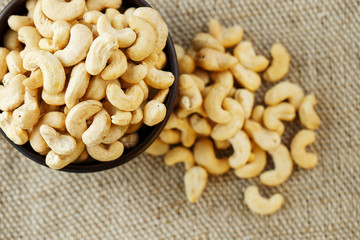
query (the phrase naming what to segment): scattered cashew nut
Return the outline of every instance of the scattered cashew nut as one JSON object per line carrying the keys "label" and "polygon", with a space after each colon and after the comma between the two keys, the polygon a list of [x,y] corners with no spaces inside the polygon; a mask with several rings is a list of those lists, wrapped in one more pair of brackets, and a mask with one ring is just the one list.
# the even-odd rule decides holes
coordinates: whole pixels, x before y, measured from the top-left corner
{"label": "scattered cashew nut", "polygon": [[271,82],[275,82],[280,80],[288,73],[290,65],[290,56],[285,47],[279,43],[275,43],[271,48],[270,52],[273,59],[271,64],[268,69],[264,72],[263,76],[264,80]]}
{"label": "scattered cashew nut", "polygon": [[21,145],[25,144],[28,140],[28,135],[26,131],[19,127],[13,124],[12,117],[12,113],[10,112],[4,112],[0,113],[0,127],[4,132],[8,138],[16,144]]}
{"label": "scattered cashew nut", "polygon": [[288,99],[291,104],[296,108],[298,108],[303,100],[304,94],[303,90],[297,85],[293,83],[285,81],[286,82],[283,82],[279,83],[268,90],[265,95],[264,100],[267,105],[276,105],[279,103]]}
{"label": "scattered cashew nut", "polygon": [[292,140],[291,143],[290,147],[291,151],[291,155],[295,163],[301,167],[307,169],[311,169],[315,167],[318,161],[317,155],[313,153],[310,153],[306,152],[306,147],[311,144],[315,141],[316,137],[314,132],[310,130],[300,130],[295,136]]}
{"label": "scattered cashew nut", "polygon": [[311,94],[313,95],[308,95],[304,97],[299,107],[299,114],[300,122],[308,129],[313,130],[317,129],[320,125],[321,121],[314,109],[314,105],[316,105],[317,101],[315,95]]}
{"label": "scattered cashew nut", "polygon": [[193,154],[189,149],[179,146],[177,147],[176,147],[167,152],[164,158],[165,164],[169,166],[171,166],[175,164],[180,162],[184,162],[185,166],[185,169],[188,170],[194,166],[194,158]]}
{"label": "scattered cashew nut", "polygon": [[200,197],[206,186],[208,175],[205,169],[199,166],[195,166],[186,171],[184,178],[185,191],[187,198],[188,199],[190,203],[195,203]]}

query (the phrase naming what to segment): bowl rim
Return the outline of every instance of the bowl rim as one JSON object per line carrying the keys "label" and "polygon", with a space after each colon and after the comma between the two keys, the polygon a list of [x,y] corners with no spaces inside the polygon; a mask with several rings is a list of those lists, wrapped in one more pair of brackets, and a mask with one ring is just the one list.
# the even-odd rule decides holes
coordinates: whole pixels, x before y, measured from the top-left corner
{"label": "bowl rim", "polygon": [[[88,173],[108,170],[126,163],[143,153],[153,142],[158,136],[165,126],[175,106],[178,89],[178,64],[174,45],[169,32],[164,50],[167,56],[168,62],[167,64],[169,69],[173,74],[175,78],[173,85],[171,87],[165,104],[167,111],[166,115],[163,121],[156,125],[148,128],[153,128],[143,141],[129,151],[124,154],[119,158],[113,161],[105,162],[95,161],[97,162],[89,165],[77,164],[70,164],[61,169],[57,170],[58,171],[76,173]],[[1,128],[0,132],[9,143],[18,151],[29,159],[49,169],[45,162],[45,157],[32,150],[27,149],[24,145],[17,145],[8,138]],[[24,8],[26,0],[11,0],[0,13],[0,21],[3,21],[11,15],[15,14],[16,11],[21,12],[21,8]],[[144,0],[127,0],[127,2],[123,2],[122,5],[134,5],[137,7],[152,7]],[[8,27],[4,26],[0,30],[3,30],[0,35],[5,34]],[[0,42],[4,41],[2,38]],[[29,141],[25,144],[28,145]]]}

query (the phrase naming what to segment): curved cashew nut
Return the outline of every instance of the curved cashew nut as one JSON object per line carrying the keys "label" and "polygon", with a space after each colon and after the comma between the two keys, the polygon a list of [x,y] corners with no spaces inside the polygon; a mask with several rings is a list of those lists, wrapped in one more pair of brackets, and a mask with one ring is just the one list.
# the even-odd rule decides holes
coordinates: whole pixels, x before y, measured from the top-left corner
{"label": "curved cashew nut", "polygon": [[32,90],[27,88],[25,90],[24,104],[18,108],[14,110],[13,115],[13,119],[14,123],[23,129],[29,129],[36,125],[40,117],[40,109],[38,99],[38,90],[36,89]]}
{"label": "curved cashew nut", "polygon": [[33,18],[33,14],[37,1],[38,0],[27,0],[25,4],[27,11],[28,9],[28,15],[26,16],[30,16],[28,17]]}
{"label": "curved cashew nut", "polygon": [[229,53],[225,53],[209,48],[203,48],[197,53],[196,58],[196,64],[200,67],[208,71],[224,71],[231,68],[237,64],[237,59],[230,54]]}
{"label": "curved cashew nut", "polygon": [[214,140],[215,148],[218,149],[222,150],[224,149],[228,149],[231,145],[231,143],[227,140],[217,141],[219,140]]}
{"label": "curved cashew nut", "polygon": [[306,147],[311,144],[315,141],[316,137],[314,132],[309,130],[300,130],[295,136],[292,140],[291,143],[290,147],[291,151],[291,155],[295,163],[301,167],[307,169],[311,169],[315,167],[318,161],[317,155],[312,153],[307,153],[306,151]]}
{"label": "curved cashew nut", "polygon": [[163,129],[159,136],[159,139],[165,143],[170,144],[176,144],[181,143],[181,132],[177,130]]}
{"label": "curved cashew nut", "polygon": [[188,170],[194,166],[194,158],[193,154],[189,149],[179,146],[172,149],[168,152],[166,154],[164,158],[165,164],[169,166],[175,165],[175,164],[180,162],[184,162],[185,168],[187,170]]}
{"label": "curved cashew nut", "polygon": [[235,99],[242,105],[244,110],[245,110],[245,118],[248,119],[250,118],[252,111],[254,105],[255,99],[254,93],[253,93],[246,89],[239,89],[235,91]]}
{"label": "curved cashew nut", "polygon": [[127,68],[127,59],[125,55],[120,49],[116,49],[112,56],[108,59],[108,64],[101,73],[101,77],[106,80],[111,80],[116,79],[123,75],[126,72]]}
{"label": "curved cashew nut", "polygon": [[262,124],[263,120],[263,116],[265,109],[265,107],[261,105],[256,105],[258,106],[255,106],[252,112],[251,119],[252,120],[261,124]]}
{"label": "curved cashew nut", "polygon": [[161,69],[165,68],[165,67],[167,64],[167,57],[165,52],[162,51],[156,55],[158,55],[158,58],[156,62],[155,67],[156,68],[161,70]]}
{"label": "curved cashew nut", "polygon": [[230,168],[229,163],[227,158],[218,159],[216,156],[213,144],[210,139],[206,138],[202,138],[196,141],[193,151],[194,153],[194,157],[196,164],[197,164],[205,168],[207,172],[211,173],[209,174],[220,175],[226,173],[229,169]]}
{"label": "curved cashew nut", "polygon": [[106,92],[106,96],[109,102],[119,109],[125,111],[133,111],[137,109],[141,104],[143,101],[144,97],[144,93],[142,89],[138,84],[134,85],[129,88],[127,88],[125,92],[121,89],[120,85],[113,83],[112,83],[107,86]]}
{"label": "curved cashew nut", "polygon": [[25,76],[20,74],[16,75],[15,74],[7,73],[4,77],[3,81],[4,85],[0,85],[0,110],[3,111],[11,111],[21,105],[24,100],[25,88],[23,84],[22,83],[25,78]]}
{"label": "curved cashew nut", "polygon": [[186,118],[190,115],[194,113],[198,114],[202,117],[207,118],[208,116],[203,106],[203,105],[199,107],[192,110],[182,109],[184,108],[178,108],[177,112],[176,110],[176,115],[180,118]]}
{"label": "curved cashew nut", "polygon": [[293,83],[285,81],[286,82],[283,82],[279,83],[268,90],[265,95],[264,100],[267,105],[276,105],[281,102],[287,99],[288,99],[291,104],[296,108],[300,106],[302,99],[303,101],[304,94],[303,90],[297,85]]}
{"label": "curved cashew nut", "polygon": [[142,64],[135,64],[132,62],[128,62],[127,64],[127,68],[124,74],[121,75],[121,79],[131,84],[136,84],[138,83],[145,78],[148,72],[148,70],[146,66]]}
{"label": "curved cashew nut", "polygon": [[63,88],[65,89],[61,92],[56,94],[52,94],[48,92],[44,89],[43,89],[41,97],[42,97],[43,101],[50,105],[60,106],[65,104],[65,100],[66,88]]}
{"label": "curved cashew nut", "polygon": [[190,203],[195,203],[200,197],[206,186],[207,181],[208,177],[207,171],[203,168],[199,166],[195,166],[186,171],[184,178],[184,182],[186,195]]}
{"label": "curved cashew nut", "polygon": [[203,81],[204,85],[204,87],[210,83],[210,76],[207,71],[203,70],[199,68],[198,68],[192,73],[196,76]]}
{"label": "curved cashew nut", "polygon": [[66,89],[65,96],[65,102],[67,107],[71,109],[74,106],[80,102],[80,100],[84,95],[89,84],[90,77],[90,73],[89,75],[86,70],[85,63],[81,62],[75,66],[72,70],[68,86]]}
{"label": "curved cashew nut", "polygon": [[280,80],[281,79],[288,73],[290,65],[290,56],[285,47],[279,43],[275,43],[271,48],[270,53],[273,59],[271,64],[268,69],[264,72],[263,76],[264,80],[271,82],[275,82]]}
{"label": "curved cashew nut", "polygon": [[45,15],[52,20],[56,21],[60,20],[69,21],[75,19],[81,15],[83,13],[86,6],[85,4],[85,0],[74,0],[70,1],[60,0],[41,0],[42,2],[42,9]]}
{"label": "curved cashew nut", "polygon": [[245,202],[248,206],[251,211],[258,214],[265,215],[271,214],[279,210],[281,207],[284,201],[284,199],[282,195],[278,193],[272,196],[268,199],[265,198],[261,196],[259,192],[258,187],[254,186],[250,186],[246,188],[244,196],[245,200]]}
{"label": "curved cashew nut", "polygon": [[116,29],[121,29],[126,28],[127,24],[126,23],[126,17],[125,15],[120,13],[117,9],[111,8],[107,8],[105,12],[106,17],[110,20],[112,26]]}
{"label": "curved cashew nut", "polygon": [[252,161],[248,160],[248,163],[242,166],[241,166],[234,171],[236,176],[240,178],[252,178],[257,176],[262,172],[266,165],[266,160],[267,160],[266,156],[266,152],[261,149],[260,147],[256,146],[255,146],[253,150],[254,155],[255,153],[255,157]]}
{"label": "curved cashew nut", "polygon": [[104,69],[109,59],[113,54],[116,49],[118,49],[118,45],[116,40],[112,35],[108,33],[104,33],[94,40],[90,47],[87,57],[85,62],[87,71],[92,75],[97,75],[101,73]]}
{"label": "curved cashew nut", "polygon": [[59,155],[54,152],[55,151],[50,151],[46,156],[46,157],[45,161],[48,166],[53,169],[61,169],[70,164],[76,161],[85,149],[85,145],[81,140],[77,140],[79,141],[76,141],[76,145],[75,149],[73,153],[69,155]]}
{"label": "curved cashew nut", "polygon": [[20,55],[20,52],[18,51],[11,51],[6,57],[6,63],[8,67],[9,72],[15,74],[24,74],[26,71],[23,66],[23,60]]}
{"label": "curved cashew nut", "polygon": [[240,103],[235,100],[231,98],[225,98],[223,102],[223,106],[225,111],[228,111],[231,115],[231,119],[229,123],[225,124],[216,124],[213,129],[211,133],[211,137],[215,140],[222,141],[220,140],[225,140],[234,136],[243,126],[245,118],[245,113],[244,109]]}
{"label": "curved cashew nut", "polygon": [[26,131],[19,127],[13,124],[12,113],[10,112],[3,112],[1,113],[0,114],[0,127],[4,132],[8,138],[16,144],[21,145],[25,144],[28,140],[28,135]]}
{"label": "curved cashew nut", "polygon": [[240,42],[243,36],[244,32],[244,31],[239,25],[235,25],[229,28],[226,28],[222,26],[221,25],[217,20],[213,19],[212,18],[209,22],[209,31],[212,36],[217,39],[222,43],[225,48],[229,48],[234,46]]}
{"label": "curved cashew nut", "polygon": [[83,19],[86,23],[93,24],[97,24],[98,19],[102,16],[105,15],[101,12],[96,10],[91,10],[93,11],[89,11],[84,14]]}
{"label": "curved cashew nut", "polygon": [[193,58],[187,54],[184,54],[178,61],[178,66],[180,75],[181,74],[189,74],[193,73],[196,68],[196,63],[195,58]]}
{"label": "curved cashew nut", "polygon": [[[138,143],[139,141],[139,137],[138,133],[134,132],[129,134],[127,130],[127,135],[123,136],[120,140],[124,145],[125,148],[128,149],[135,147]],[[130,129],[131,125],[129,128]]]}
{"label": "curved cashew nut", "polygon": [[233,73],[234,77],[240,85],[253,92],[257,90],[260,87],[261,83],[261,78],[257,73],[247,69],[239,63],[237,64],[231,68],[231,72]]}
{"label": "curved cashew nut", "polygon": [[186,74],[182,74],[179,78],[179,92],[181,97],[180,99],[179,106],[185,109],[191,110],[198,107],[202,105],[203,101],[201,94],[201,93],[195,82],[193,75]]}
{"label": "curved cashew nut", "polygon": [[33,16],[34,25],[42,36],[46,38],[52,38],[54,33],[53,34],[53,29],[52,27],[53,21],[48,18],[43,12],[42,7],[42,1],[40,0],[38,0],[36,5],[34,9]]}
{"label": "curved cashew nut", "polygon": [[196,114],[195,114],[190,117],[190,122],[191,126],[197,134],[204,136],[210,136],[212,129],[212,128],[209,122],[206,118],[203,118]]}
{"label": "curved cashew nut", "polygon": [[265,57],[262,55],[256,55],[255,50],[254,50],[251,42],[249,41],[244,41],[242,42],[241,42],[235,47],[234,52],[234,56],[238,59],[240,64],[241,64],[245,67],[255,72],[261,72],[266,69],[269,64],[269,60]]}
{"label": "curved cashew nut", "polygon": [[236,135],[228,139],[232,146],[234,151],[233,155],[229,157],[229,165],[233,168],[238,168],[246,164],[251,154],[251,143],[249,138],[247,134],[241,130],[236,133]]}
{"label": "curved cashew nut", "polygon": [[88,53],[89,49],[92,44],[93,40],[93,33],[89,28],[84,25],[80,24],[76,24],[71,28],[70,33],[70,39],[68,45],[63,49],[55,52],[54,54],[60,61],[63,65],[65,67],[73,66],[74,65],[85,59]]}
{"label": "curved cashew nut", "polygon": [[53,111],[54,112],[49,112],[45,114],[40,118],[38,122],[29,132],[29,141],[31,146],[35,151],[39,153],[43,153],[47,151],[48,147],[46,143],[42,137],[41,136],[40,131],[40,127],[45,124],[60,131],[64,131],[66,130],[65,125],[65,120],[66,116],[64,113]]}
{"label": "curved cashew nut", "polygon": [[18,32],[18,40],[26,45],[24,50],[20,52],[20,55],[23,59],[27,53],[32,49],[34,48],[38,48],[39,42],[41,39],[42,38],[40,34],[35,27],[29,26],[24,26],[26,27],[21,27]]}
{"label": "curved cashew nut", "polygon": [[0,47],[0,61],[2,64],[0,66],[0,82],[1,82],[5,75],[8,71],[8,67],[6,62],[6,58],[7,56],[10,52],[9,50],[3,47]]}
{"label": "curved cashew nut", "polygon": [[[43,115],[50,112],[56,112],[61,111],[60,106],[58,106],[50,105],[43,101],[41,101],[40,104],[40,115]],[[67,115],[67,113],[64,114]]]}
{"label": "curved cashew nut", "polygon": [[24,27],[25,26],[32,26],[34,25],[33,20],[31,17],[27,16],[11,15],[8,19],[8,21],[7,21],[10,28],[12,30],[16,32],[18,32],[20,28]]}
{"label": "curved cashew nut", "polygon": [[72,27],[71,24],[65,21],[57,21],[52,24],[53,29],[53,38],[51,39],[44,38],[39,41],[38,44],[41,49],[48,51],[52,53],[62,49],[69,43],[71,27]]}
{"label": "curved cashew nut", "polygon": [[107,146],[103,144],[100,144],[92,147],[86,146],[86,150],[87,150],[89,155],[95,159],[103,162],[112,161],[118,158],[123,154],[124,150],[124,144],[119,141],[114,142],[114,143]]}
{"label": "curved cashew nut", "polygon": [[144,79],[147,85],[157,89],[165,89],[170,87],[173,83],[175,79],[175,78],[172,72],[165,71],[159,70],[154,67],[149,67],[148,70],[146,77]]}
{"label": "curved cashew nut", "polygon": [[158,101],[162,103],[166,100],[166,96],[167,97],[169,92],[169,88],[165,89],[162,89],[158,90],[154,97],[153,96],[153,100],[154,100]]}
{"label": "curved cashew nut", "polygon": [[143,115],[143,122],[148,126],[153,126],[163,121],[166,115],[166,106],[162,103],[156,100],[151,100],[145,104]]}
{"label": "curved cashew nut", "polygon": [[72,108],[69,112],[66,118],[66,128],[67,130],[70,134],[71,135],[77,139],[81,139],[83,134],[87,129],[88,128],[86,122],[87,119],[91,117],[97,113],[102,109],[102,105],[100,102],[93,100],[88,100],[79,103]]}
{"label": "curved cashew nut", "polygon": [[260,175],[260,180],[264,185],[271,186],[277,186],[285,182],[290,176],[292,172],[293,168],[293,162],[290,155],[289,150],[284,145],[280,144],[277,148],[268,151],[273,160],[275,167],[273,170],[270,170],[265,172]]}
{"label": "curved cashew nut", "polygon": [[102,139],[102,143],[107,144],[112,144],[122,138],[126,132],[129,126],[130,125],[124,126],[120,126],[113,124],[112,123],[108,134]]}
{"label": "curved cashew nut", "polygon": [[22,45],[18,39],[18,35],[17,32],[11,31],[13,30],[9,30],[5,33],[4,37],[3,42],[5,48],[10,50],[11,51],[20,51],[23,49]]}
{"label": "curved cashew nut", "polygon": [[296,112],[295,108],[292,104],[284,102],[274,106],[270,106],[268,107],[264,110],[263,119],[264,126],[270,130],[275,131],[279,134],[280,134],[281,136],[285,129],[284,125],[281,121],[281,120],[286,121],[290,121],[294,120],[296,116]]}
{"label": "curved cashew nut", "polygon": [[305,96],[301,103],[299,107],[299,114],[300,122],[308,129],[313,130],[317,129],[320,125],[321,121],[314,109],[314,105],[318,104],[317,103],[315,95],[309,95]]}
{"label": "curved cashew nut", "polygon": [[264,128],[257,122],[250,120],[246,120],[244,126],[245,131],[250,135],[257,145],[266,151],[272,150],[278,147],[281,143],[281,138],[279,134],[273,131],[268,130]]}
{"label": "curved cashew nut", "polygon": [[196,133],[192,128],[190,124],[188,119],[182,119],[178,118],[175,114],[171,114],[169,119],[164,129],[176,129],[181,131],[181,141],[184,147],[190,147],[195,143],[196,137]]}
{"label": "curved cashew nut", "polygon": [[221,52],[225,52],[225,49],[221,42],[220,42],[215,38],[209,34],[207,33],[200,33],[196,34],[192,41],[192,46],[195,51],[198,51],[204,48],[210,48]]}
{"label": "curved cashew nut", "polygon": [[85,94],[83,97],[84,100],[95,100],[99,101],[105,97],[106,95],[106,89],[109,84],[114,83],[119,85],[119,80],[114,80],[108,81],[110,80],[105,80],[99,75],[92,77],[89,84]]}
{"label": "curved cashew nut", "polygon": [[111,121],[110,116],[107,112],[107,111],[103,109],[97,113],[94,117],[94,119],[89,127],[82,135],[82,139],[83,141],[87,146],[92,147],[98,145],[102,142],[103,138],[106,137],[110,130],[111,125]]}
{"label": "curved cashew nut", "polygon": [[146,153],[151,155],[154,156],[162,156],[168,153],[170,148],[169,144],[168,144],[164,142],[158,138],[145,150]]}
{"label": "curved cashew nut", "polygon": [[76,142],[74,138],[68,135],[63,135],[58,132],[53,128],[45,124],[40,127],[40,133],[42,137],[50,148],[52,150],[57,154],[62,155],[70,155],[75,151],[76,147]]}
{"label": "curved cashew nut", "polygon": [[108,8],[112,8],[119,9],[122,3],[122,0],[109,0],[105,1],[101,0],[87,0],[86,3],[86,5],[89,11],[94,10],[101,11],[104,9]]}
{"label": "curved cashew nut", "polygon": [[112,123],[119,126],[128,126],[130,123],[132,119],[132,113],[128,111],[123,111],[117,108],[107,101],[103,101],[103,106],[104,108],[111,116]]}
{"label": "curved cashew nut", "polygon": [[40,68],[42,72],[43,76],[43,86],[46,91],[50,93],[55,94],[60,93],[64,89],[65,81],[65,72],[63,67],[59,59],[50,53],[43,50],[33,49],[27,53],[23,61],[24,68],[32,71]]}
{"label": "curved cashew nut", "polygon": [[77,164],[78,164],[88,161],[89,156],[85,148],[83,151],[77,159],[72,163]]}

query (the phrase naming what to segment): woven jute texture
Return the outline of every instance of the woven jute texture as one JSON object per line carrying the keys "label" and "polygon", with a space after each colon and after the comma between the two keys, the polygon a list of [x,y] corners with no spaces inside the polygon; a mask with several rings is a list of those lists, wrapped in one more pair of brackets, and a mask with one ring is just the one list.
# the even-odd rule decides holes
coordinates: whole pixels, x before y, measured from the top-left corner
{"label": "woven jute texture", "polygon": [[[319,165],[312,171],[296,168],[290,179],[280,187],[272,188],[261,187],[261,193],[266,196],[279,192],[283,194],[286,200],[282,209],[274,215],[260,216],[252,214],[243,203],[243,193],[247,185],[259,183],[258,179],[244,180],[235,177],[232,172],[220,177],[210,177],[208,186],[197,204],[189,204],[185,198],[183,180],[184,171],[183,166],[167,167],[160,158],[154,158],[144,155],[118,168],[103,172],[88,174],[73,174],[54,171],[33,163],[15,151],[1,137],[0,148],[0,239],[249,239],[360,239],[360,138],[359,134],[360,74],[360,2],[355,0],[311,0],[149,0],[150,4],[159,10],[169,26],[174,42],[187,46],[195,33],[207,30],[206,23],[213,16],[228,26],[237,23],[245,28],[245,39],[251,40],[258,52],[267,56],[272,43],[278,41],[286,46],[292,57],[290,72],[286,79],[302,86],[307,93],[315,93],[318,98],[317,110],[323,123],[316,133],[317,141],[309,150],[319,154]],[[283,139],[286,144],[300,127],[297,120],[294,124],[288,125]],[[271,85],[265,84],[259,95],[261,100],[263,91]],[[7,3],[1,0],[2,7]]]}

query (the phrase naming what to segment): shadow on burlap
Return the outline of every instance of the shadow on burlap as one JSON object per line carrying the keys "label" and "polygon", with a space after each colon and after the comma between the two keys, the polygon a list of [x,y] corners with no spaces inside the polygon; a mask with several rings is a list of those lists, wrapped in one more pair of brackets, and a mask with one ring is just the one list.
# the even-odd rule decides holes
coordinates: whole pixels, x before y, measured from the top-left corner
{"label": "shadow on burlap", "polygon": [[[15,151],[1,137],[0,158],[0,239],[207,239],[360,239],[359,219],[360,215],[360,190],[359,133],[360,41],[360,2],[353,0],[346,1],[338,0],[321,1],[237,0],[226,1],[214,0],[150,0],[151,4],[159,10],[169,25],[172,36],[177,43],[188,45],[193,35],[200,31],[206,31],[206,22],[211,17],[216,17],[228,26],[237,23],[245,28],[245,38],[254,42],[257,52],[267,55],[272,42],[280,41],[287,47],[292,56],[291,69],[286,79],[299,84],[309,93],[315,93],[318,98],[317,110],[324,124],[317,132],[317,142],[309,149],[319,154],[319,164],[313,171],[307,171],[296,168],[289,181],[279,187],[271,188],[261,187],[263,194],[267,196],[276,192],[282,193],[287,201],[277,214],[269,216],[260,216],[252,214],[243,203],[243,193],[247,185],[258,183],[258,180],[240,180],[230,173],[220,177],[211,177],[203,195],[197,204],[188,204],[184,194],[183,178],[184,170],[182,166],[166,167],[160,158],[154,158],[144,155],[123,166],[104,172],[89,174],[74,174],[52,171],[27,160]],[[283,140],[286,144],[299,128],[297,123],[288,128]],[[1,1],[2,7],[6,1]]]}

